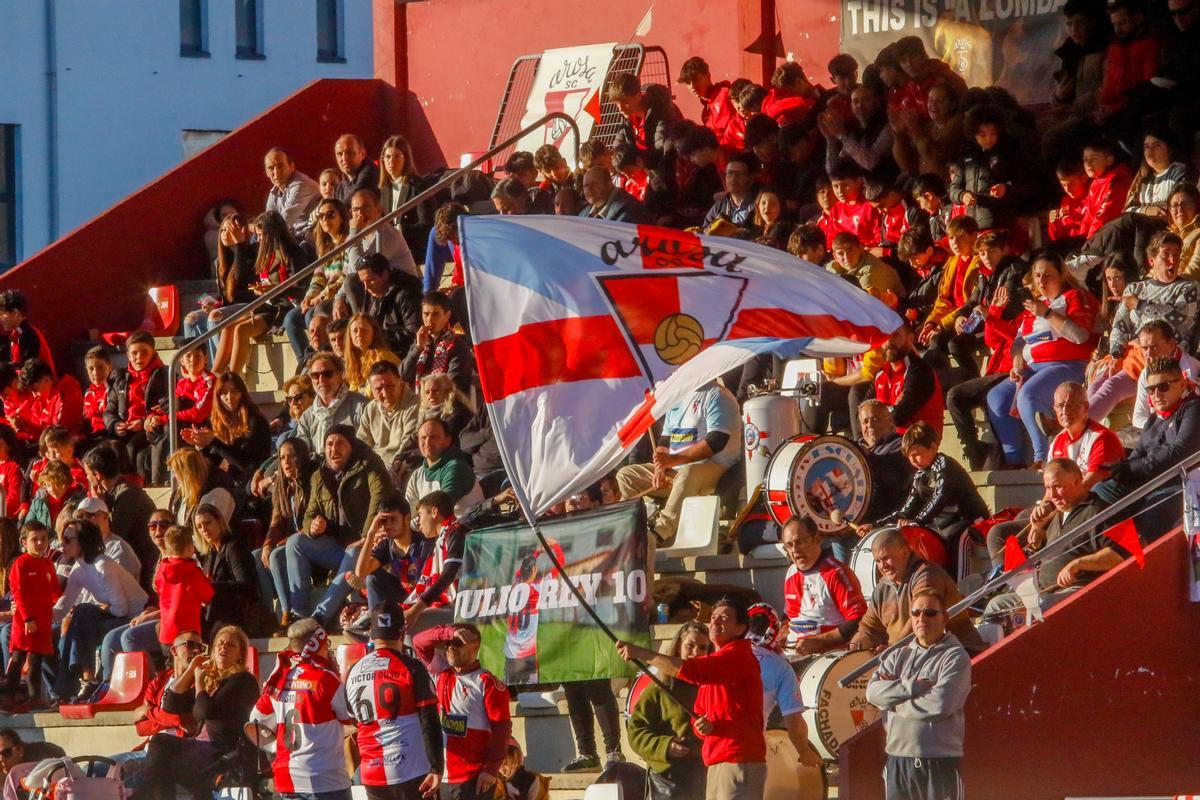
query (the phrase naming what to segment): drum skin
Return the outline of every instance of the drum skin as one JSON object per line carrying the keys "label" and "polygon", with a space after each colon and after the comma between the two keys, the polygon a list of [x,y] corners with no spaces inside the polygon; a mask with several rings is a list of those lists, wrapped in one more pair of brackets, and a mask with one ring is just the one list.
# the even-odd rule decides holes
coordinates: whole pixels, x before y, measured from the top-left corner
{"label": "drum skin", "polygon": [[784,730],[768,730],[766,734],[767,756],[767,775],[763,800],[826,800],[828,793],[827,778],[823,767],[809,767],[798,764],[799,755]]}
{"label": "drum skin", "polygon": [[841,743],[875,721],[879,716],[879,710],[866,701],[866,687],[872,673],[864,674],[844,688],[837,685],[839,679],[874,656],[869,651],[841,651],[810,656],[792,663],[797,675],[801,700],[806,709],[803,713],[808,729],[810,742],[822,758],[831,761],[836,760]]}
{"label": "drum skin", "polygon": [[871,478],[865,454],[858,446],[843,437],[802,435],[790,440],[777,449],[768,466],[765,483],[768,510],[780,527],[795,514],[811,518],[821,532],[829,534],[845,530],[845,524],[858,521],[869,505],[871,494]]}

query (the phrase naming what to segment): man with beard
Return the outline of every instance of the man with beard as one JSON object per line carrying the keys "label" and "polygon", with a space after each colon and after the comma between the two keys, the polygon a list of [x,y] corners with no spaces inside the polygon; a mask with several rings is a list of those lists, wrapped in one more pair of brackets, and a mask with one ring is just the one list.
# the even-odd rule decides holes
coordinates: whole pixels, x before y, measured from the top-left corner
{"label": "man with beard", "polygon": [[[884,362],[871,385],[874,390],[874,398],[890,408],[897,432],[902,433],[916,421],[926,421],[940,436],[943,429],[944,404],[942,392],[934,371],[914,351],[914,334],[907,324],[902,323],[883,346],[882,353]],[[850,393],[850,402],[857,417],[857,406],[866,391],[855,388]]]}

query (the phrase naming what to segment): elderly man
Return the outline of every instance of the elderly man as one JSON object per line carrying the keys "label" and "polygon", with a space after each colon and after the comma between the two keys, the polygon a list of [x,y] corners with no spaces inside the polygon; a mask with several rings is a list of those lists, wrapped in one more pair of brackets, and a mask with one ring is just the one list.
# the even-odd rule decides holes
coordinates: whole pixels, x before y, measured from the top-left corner
{"label": "elderly man", "polygon": [[[1145,369],[1146,387],[1153,415],[1136,446],[1124,459],[1111,467],[1110,478],[1095,485],[1093,491],[1106,503],[1114,503],[1134,489],[1165,473],[1175,470],[1181,462],[1200,449],[1200,400],[1194,387],[1186,380],[1178,360],[1161,358],[1149,361]],[[1153,541],[1176,526],[1182,515],[1182,502],[1173,485],[1169,483],[1141,499],[1131,512],[1143,541]]]}
{"label": "elderly man", "polygon": [[866,612],[866,603],[857,577],[841,562],[822,549],[820,533],[810,518],[794,516],[784,524],[781,534],[782,548],[792,563],[786,574],[784,585],[785,611],[787,619],[786,649],[789,656],[804,656],[844,647],[857,631],[859,622]]}
{"label": "elderly man", "polygon": [[[1083,474],[1076,462],[1066,458],[1055,458],[1048,462],[1043,471],[1043,482],[1046,489],[1046,500],[1042,501],[1043,510],[1031,516],[1028,534],[1017,539],[1027,551],[1035,551],[1078,529],[1102,510],[1106,504],[1084,485]],[[1129,553],[1124,547],[1103,535],[1106,525],[1098,529],[1094,528],[1076,545],[1042,562],[1037,570],[1042,610],[1048,608],[1071,592],[1118,565]],[[1022,606],[1023,602],[1017,594],[1009,592],[994,597],[985,608],[985,616]],[[1004,544],[1002,540],[999,545],[999,558],[1002,564]],[[994,545],[989,535],[989,549]]]}
{"label": "elderly man", "polygon": [[871,523],[896,512],[903,505],[914,470],[901,448],[902,437],[897,429],[892,409],[885,402],[875,399],[867,399],[858,408],[858,418],[862,437],[857,443],[866,453],[869,471],[872,479],[872,497],[862,521]]}
{"label": "elderly man", "polygon": [[[911,629],[910,607],[913,599],[921,589],[932,589],[943,601],[943,607],[949,608],[962,599],[956,583],[942,567],[922,559],[913,552],[904,536],[898,530],[882,534],[871,549],[881,578],[868,601],[867,610],[849,644],[849,650],[869,649],[879,651],[903,638]],[[951,629],[970,652],[982,651],[984,644],[967,615],[963,614],[951,621]]]}
{"label": "elderly man", "polygon": [[[380,253],[385,256],[391,269],[405,273],[419,280],[421,275],[402,233],[392,225],[384,225],[375,229],[362,240],[350,246],[344,262],[354,267],[346,272],[345,279],[335,298],[335,316],[339,318],[364,310],[366,299],[362,284],[359,278],[358,268],[372,253]],[[350,216],[350,236],[355,235],[379,220],[381,216],[378,194],[372,189],[362,189],[354,193],[349,206]]]}
{"label": "elderly man", "polygon": [[322,447],[328,430],[335,425],[346,425],[356,427],[367,399],[360,394],[350,391],[344,380],[344,365],[341,359],[331,352],[323,351],[315,354],[308,361],[307,372],[316,396],[312,404],[303,412],[298,421],[295,435],[305,441],[311,449]]}
{"label": "elderly man", "polygon": [[365,290],[364,312],[378,322],[386,340],[386,346],[395,353],[404,353],[409,350],[421,325],[421,300],[424,293],[421,281],[405,272],[391,269],[386,257],[381,253],[372,253],[355,265],[358,280]]}
{"label": "elderly man", "polygon": [[357,429],[357,437],[376,452],[386,465],[391,466],[400,453],[414,444],[417,434],[419,398],[403,381],[395,364],[387,361],[379,361],[370,368],[367,381],[372,399],[362,408]]}
{"label": "elderly man", "polygon": [[[1166,358],[1178,360],[1184,375],[1194,383],[1200,380],[1200,362],[1179,345],[1177,334],[1169,322],[1161,319],[1155,319],[1147,322],[1138,329],[1136,341],[1147,363],[1152,359]],[[1135,434],[1145,429],[1154,415],[1147,390],[1147,373],[1144,368],[1137,381],[1135,405],[1132,418],[1132,425]]]}
{"label": "elderly man", "polygon": [[961,642],[947,630],[947,608],[937,592],[923,589],[914,595],[910,613],[914,639],[908,646],[886,654],[867,686],[867,700],[882,710],[886,734],[885,797],[889,800],[962,800],[963,788],[957,769],[962,756],[965,725],[963,709],[971,687],[971,661]]}
{"label": "elderly man", "polygon": [[625,190],[614,185],[607,171],[599,167],[594,167],[585,172],[582,183],[582,191],[587,204],[579,213],[579,217],[596,218],[638,224],[650,223],[650,217],[644,206]]}
{"label": "elderly man", "polygon": [[741,458],[741,441],[732,433],[740,428],[737,401],[729,391],[714,381],[698,389],[668,410],[663,419],[663,431],[657,443],[652,463],[627,465],[618,471],[617,480],[624,500],[647,495],[664,500],[653,529],[660,543],[666,543],[674,538],[682,503],[687,497],[712,494],[722,474]]}
{"label": "elderly man", "polygon": [[379,173],[378,168],[373,161],[369,159],[361,139],[355,134],[342,134],[335,144],[335,160],[344,177],[334,190],[334,196],[349,207],[353,195],[362,188],[376,191],[379,184]]}
{"label": "elderly man", "polygon": [[1098,482],[1109,476],[1108,466],[1120,460],[1124,454],[1124,448],[1116,434],[1108,428],[1089,418],[1086,387],[1076,382],[1063,382],[1055,391],[1053,398],[1053,408],[1056,418],[1062,429],[1053,439],[1050,450],[1050,458],[1067,458],[1077,463],[1083,474],[1085,488],[1089,490]]}
{"label": "elderly man", "polygon": [[436,491],[446,492],[455,504],[455,514],[460,515],[483,500],[483,493],[471,467],[470,459],[453,445],[453,440],[444,421],[437,417],[429,417],[421,422],[417,434],[418,449],[424,460],[413,472],[409,479],[405,496],[411,508],[417,508],[420,499]]}
{"label": "elderly man", "polygon": [[320,198],[319,186],[313,179],[297,170],[289,153],[282,148],[272,147],[264,157],[265,172],[272,185],[266,201],[266,211],[275,211],[279,214],[298,239],[302,241],[310,226],[310,215]]}

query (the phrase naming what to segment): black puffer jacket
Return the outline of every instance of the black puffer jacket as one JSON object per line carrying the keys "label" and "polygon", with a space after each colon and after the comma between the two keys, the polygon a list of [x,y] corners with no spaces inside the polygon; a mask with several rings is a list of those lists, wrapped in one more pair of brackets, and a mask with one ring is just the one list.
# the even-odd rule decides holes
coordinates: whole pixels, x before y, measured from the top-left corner
{"label": "black puffer jacket", "polygon": [[1128,489],[1137,486],[1174,468],[1188,456],[1200,449],[1200,396],[1193,395],[1185,398],[1173,414],[1165,419],[1154,413],[1149,424],[1142,433],[1134,450],[1113,470],[1112,477]]}
{"label": "black puffer jacket", "polygon": [[683,116],[672,100],[670,91],[667,87],[659,84],[651,84],[643,87],[643,93],[645,108],[645,147],[640,145],[634,132],[633,126],[628,120],[624,121],[613,142],[614,149],[622,144],[631,144],[638,148],[641,153],[645,167],[652,170],[658,166],[659,161],[670,147],[670,131],[673,124]]}

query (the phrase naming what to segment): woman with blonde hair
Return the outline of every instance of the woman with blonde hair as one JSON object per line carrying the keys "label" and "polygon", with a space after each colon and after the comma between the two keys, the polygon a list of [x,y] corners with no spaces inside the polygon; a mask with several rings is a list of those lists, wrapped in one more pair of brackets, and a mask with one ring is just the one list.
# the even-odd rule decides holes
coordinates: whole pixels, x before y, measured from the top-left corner
{"label": "woman with blonde hair", "polygon": [[351,390],[368,394],[367,381],[371,367],[378,361],[388,361],[399,366],[402,358],[386,347],[386,340],[378,322],[367,313],[359,313],[351,316],[343,341],[345,368],[345,380]]}
{"label": "woman with blonde hair", "polygon": [[420,398],[418,410],[418,420],[422,421],[430,417],[438,417],[445,423],[449,433],[456,439],[461,430],[470,422],[474,414],[474,407],[471,401],[454,383],[447,373],[438,373],[423,376],[420,380]]}
{"label": "woman with blonde hair", "polygon": [[211,631],[234,620],[245,621],[251,618],[259,598],[260,588],[253,558],[241,537],[235,535],[218,509],[211,504],[201,504],[193,514],[193,541],[200,556],[201,568],[215,590],[213,598],[204,610],[204,628]]}
{"label": "woman with blonde hair", "polygon": [[[298,361],[302,359],[308,343],[307,328],[317,308],[322,306],[331,311],[333,299],[342,286],[347,260],[347,250],[313,271],[303,298],[284,315],[282,325]],[[349,235],[349,212],[345,204],[335,198],[320,200],[314,212],[315,223],[311,229],[310,237],[318,259],[323,258],[344,242]]]}
{"label": "woman with blonde hair", "polygon": [[181,447],[167,459],[167,467],[172,477],[174,486],[167,506],[175,517],[177,524],[191,528],[193,511],[202,504],[210,504],[220,509],[223,519],[232,520],[235,507],[235,501],[227,479],[222,471],[214,467],[208,458],[196,447]]}
{"label": "woman with blonde hair", "polygon": [[268,422],[251,398],[248,388],[240,376],[231,372],[221,374],[216,380],[213,391],[214,398],[209,427],[190,429],[180,434],[187,443],[199,448],[216,463],[225,462],[231,481],[240,482],[271,456],[271,440]]}
{"label": "woman with blonde hair", "polygon": [[162,710],[194,719],[199,733],[186,739],[173,733],[158,733],[150,739],[142,772],[143,782],[133,795],[134,800],[164,800],[175,797],[175,786],[183,786],[194,797],[211,797],[215,778],[222,772],[236,778],[254,774],[253,753],[248,759],[236,754],[253,750],[244,746],[244,730],[259,694],[258,682],[248,670],[247,660],[251,655],[248,637],[240,627],[229,625],[216,632],[211,649],[182,635],[177,638],[172,648],[187,648],[193,657],[187,668],[169,684],[162,698]]}

